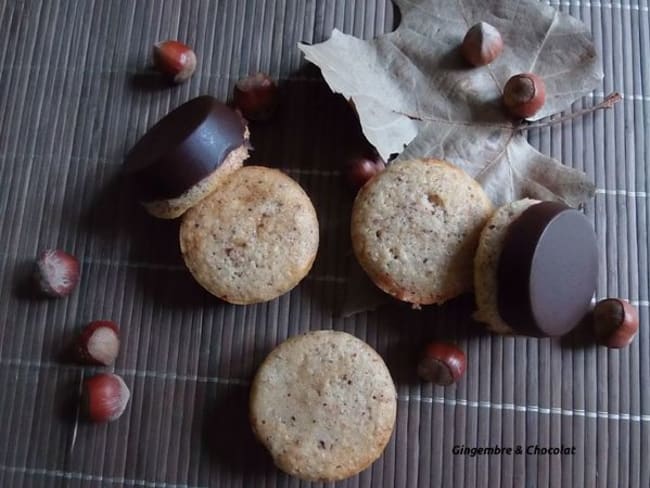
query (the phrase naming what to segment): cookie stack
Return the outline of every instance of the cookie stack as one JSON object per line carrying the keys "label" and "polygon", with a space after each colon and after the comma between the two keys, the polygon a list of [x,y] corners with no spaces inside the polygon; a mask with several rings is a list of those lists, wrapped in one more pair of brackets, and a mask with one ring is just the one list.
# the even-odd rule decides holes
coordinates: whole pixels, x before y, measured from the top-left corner
{"label": "cookie stack", "polygon": [[126,172],[135,180],[141,202],[150,214],[160,218],[183,218],[180,230],[180,246],[186,265],[199,284],[218,298],[233,304],[251,304],[271,300],[289,291],[303,279],[311,268],[317,252],[319,237],[318,220],[310,199],[297,182],[278,170],[264,167],[241,167],[248,156],[248,128],[239,114],[210,96],[202,96],[189,101],[168,114],[142,137],[128,154],[125,164]]}
{"label": "cookie stack", "polygon": [[507,204],[497,210],[482,231],[475,259],[475,291],[477,310],[473,317],[486,324],[492,332],[543,337],[564,335],[577,326],[589,312],[598,277],[598,253],[596,237],[592,226],[582,212],[557,202],[524,199]]}
{"label": "cookie stack", "polygon": [[396,163],[369,181],[359,192],[353,206],[351,230],[354,252],[363,269],[377,286],[397,299],[419,306],[442,303],[474,288],[477,306],[476,319],[485,323],[491,331],[544,337],[562,335],[573,329],[587,313],[596,287],[598,268],[596,239],[592,226],[581,212],[560,203],[526,199],[513,202],[494,211],[489,200],[477,182],[461,170],[445,162],[428,159]]}

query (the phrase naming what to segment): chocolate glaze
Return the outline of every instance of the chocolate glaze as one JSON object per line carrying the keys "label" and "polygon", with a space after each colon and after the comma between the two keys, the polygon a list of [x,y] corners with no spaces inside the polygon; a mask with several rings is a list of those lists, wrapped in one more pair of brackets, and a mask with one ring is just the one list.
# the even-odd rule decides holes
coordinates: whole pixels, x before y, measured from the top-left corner
{"label": "chocolate glaze", "polygon": [[193,99],[173,110],[150,129],[135,145],[128,154],[125,161],[125,171],[134,176],[142,201],[150,201],[174,198],[179,196],[213,172],[226,158],[231,151],[244,144],[245,123],[239,114],[210,96],[202,96]]}
{"label": "chocolate glaze", "polygon": [[579,323],[590,308],[590,302],[596,288],[598,271],[598,253],[595,233],[590,223],[581,212],[556,202],[542,202],[527,209],[509,226],[499,260],[497,275],[498,285],[498,309],[502,318],[519,333],[535,336],[557,336],[567,333]]}

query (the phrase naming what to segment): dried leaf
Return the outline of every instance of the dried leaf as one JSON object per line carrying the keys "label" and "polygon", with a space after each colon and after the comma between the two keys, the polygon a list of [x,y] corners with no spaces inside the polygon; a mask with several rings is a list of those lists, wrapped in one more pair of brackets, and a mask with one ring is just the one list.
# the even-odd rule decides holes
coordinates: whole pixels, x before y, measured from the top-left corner
{"label": "dried leaf", "polygon": [[[307,59],[318,65],[330,87],[354,102],[365,135],[386,160],[392,153],[401,153],[397,160],[428,156],[445,159],[461,167],[480,182],[496,206],[525,196],[546,200],[559,200],[575,207],[593,195],[594,187],[584,174],[540,153],[530,146],[515,122],[507,117],[501,107],[502,89],[508,79],[516,73],[531,71],[545,78],[547,99],[536,119],[564,110],[576,99],[598,86],[602,73],[586,28],[580,21],[535,0],[395,0],[402,13],[402,22],[396,31],[369,41],[363,41],[335,30],[328,41],[313,46],[299,45]],[[502,55],[487,67],[472,68],[463,60],[458,48],[468,28],[481,20],[492,24],[501,32],[505,46]]]}

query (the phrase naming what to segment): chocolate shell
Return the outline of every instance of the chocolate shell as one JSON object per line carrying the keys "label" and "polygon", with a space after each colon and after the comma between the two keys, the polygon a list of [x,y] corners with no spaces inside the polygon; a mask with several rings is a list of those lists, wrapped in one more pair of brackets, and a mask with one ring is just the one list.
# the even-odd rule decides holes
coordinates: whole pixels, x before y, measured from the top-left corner
{"label": "chocolate shell", "polygon": [[591,300],[596,289],[598,273],[598,254],[596,238],[592,225],[581,212],[556,202],[542,202],[527,209],[509,227],[500,256],[497,275],[498,285],[498,304],[500,316],[514,329],[521,334],[543,337],[563,335],[573,329],[589,311]]}
{"label": "chocolate shell", "polygon": [[240,115],[211,96],[202,96],[193,99],[173,110],[150,129],[135,145],[128,154],[125,161],[125,171],[134,177],[141,200],[146,202],[179,197],[193,186],[208,176],[220,166],[231,151],[245,143],[245,124]]}

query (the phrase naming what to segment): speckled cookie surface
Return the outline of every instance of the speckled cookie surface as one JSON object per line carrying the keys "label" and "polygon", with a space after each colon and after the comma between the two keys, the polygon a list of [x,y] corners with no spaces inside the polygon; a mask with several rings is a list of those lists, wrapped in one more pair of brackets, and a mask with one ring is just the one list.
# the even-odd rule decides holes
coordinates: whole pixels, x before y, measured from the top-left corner
{"label": "speckled cookie surface", "polygon": [[384,291],[401,300],[415,304],[441,303],[473,288],[473,259],[481,229],[493,211],[491,203],[478,183],[463,171],[448,163],[431,159],[407,161],[393,164],[363,187],[355,200],[352,214],[351,233],[353,248],[358,261],[376,285]]}
{"label": "speckled cookie surface", "polygon": [[481,233],[474,264],[475,298],[477,309],[474,314],[475,319],[484,323],[494,332],[504,334],[510,334],[514,333],[513,329],[503,320],[498,311],[498,293],[497,272],[500,254],[509,225],[519,217],[527,209],[540,201],[531,199],[523,199],[509,203],[499,208],[488,221]]}
{"label": "speckled cookie surface", "polygon": [[317,216],[309,197],[295,181],[278,170],[257,166],[249,166],[235,171],[210,195],[185,213],[180,230],[180,246],[186,265],[196,280],[214,295],[230,303],[247,304],[271,300],[289,291],[303,279],[311,268],[317,252],[319,236]]}
{"label": "speckled cookie surface", "polygon": [[381,357],[366,343],[347,333],[332,331],[318,331],[290,338],[272,351],[259,368],[251,388],[250,407],[251,426],[259,439],[269,451],[278,467],[289,474],[308,480],[334,481],[352,476],[372,464],[382,453],[392,434],[396,416],[396,390],[389,372]]}

